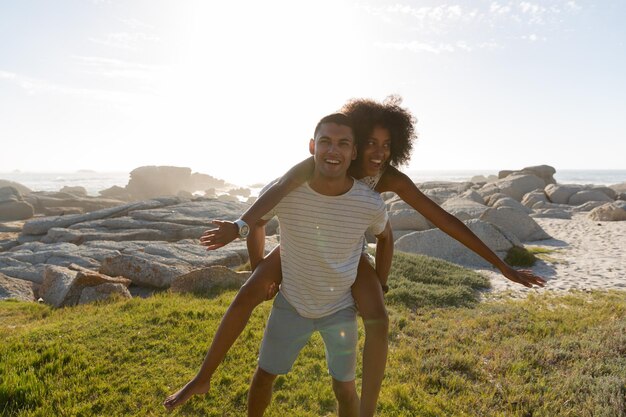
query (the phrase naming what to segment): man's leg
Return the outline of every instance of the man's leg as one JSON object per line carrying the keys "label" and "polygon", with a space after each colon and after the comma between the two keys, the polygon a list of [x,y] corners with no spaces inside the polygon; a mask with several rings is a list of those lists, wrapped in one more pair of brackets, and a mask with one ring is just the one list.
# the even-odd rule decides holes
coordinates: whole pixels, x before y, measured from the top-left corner
{"label": "man's leg", "polygon": [[359,400],[354,380],[345,382],[337,380],[333,378],[333,390],[338,402],[338,417],[357,417],[359,412]]}
{"label": "man's leg", "polygon": [[272,390],[273,385],[276,375],[269,373],[258,367],[257,367],[251,383],[248,398],[248,417],[259,417],[263,416],[265,410],[271,402]]}
{"label": "man's leg", "polygon": [[358,330],[356,318],[356,311],[355,307],[349,307],[320,319],[316,319],[316,326],[323,338],[326,350],[326,356],[329,372],[333,379],[333,389],[338,402],[338,416],[343,417],[357,417],[359,412],[359,399],[356,391],[355,380],[358,334]]}
{"label": "man's leg", "polygon": [[195,394],[203,394],[209,391],[211,377],[226,355],[228,351],[246,326],[254,308],[267,298],[268,290],[271,285],[279,283],[282,278],[279,247],[277,247],[260,263],[246,283],[242,286],[235,298],[224,315],[199,371],[194,378],[182,388],[167,398],[163,403],[166,408],[172,409],[181,405]]}
{"label": "man's leg", "polygon": [[389,319],[384,303],[383,292],[375,270],[363,255],[360,260],[356,281],[352,287],[352,293],[363,320],[365,332],[365,340],[363,354],[363,363],[360,417],[372,417],[375,413],[379,394],[385,371],[388,348],[388,335]]}

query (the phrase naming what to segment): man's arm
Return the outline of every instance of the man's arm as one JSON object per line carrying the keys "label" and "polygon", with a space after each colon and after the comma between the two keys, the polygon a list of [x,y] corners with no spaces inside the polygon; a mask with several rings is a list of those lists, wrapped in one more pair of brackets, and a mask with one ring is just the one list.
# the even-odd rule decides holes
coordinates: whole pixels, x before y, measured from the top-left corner
{"label": "man's arm", "polygon": [[383,232],[376,236],[377,239],[375,261],[377,274],[384,291],[385,293],[387,289],[387,282],[392,262],[394,245],[392,229],[388,220],[383,231]]}

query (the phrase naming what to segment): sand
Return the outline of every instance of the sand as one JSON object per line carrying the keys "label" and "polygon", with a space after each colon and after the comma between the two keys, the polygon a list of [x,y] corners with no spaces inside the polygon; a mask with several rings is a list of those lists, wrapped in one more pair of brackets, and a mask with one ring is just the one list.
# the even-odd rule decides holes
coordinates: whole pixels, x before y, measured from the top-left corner
{"label": "sand", "polygon": [[572,290],[626,290],[626,221],[608,222],[600,222],[589,219],[586,213],[576,213],[571,220],[540,218],[534,219],[554,239],[525,243],[526,247],[538,247],[548,249],[550,253],[542,255],[543,259],[530,269],[548,281],[544,288],[529,289],[505,279],[498,271],[479,269],[490,278],[493,287],[492,294],[509,293],[514,297],[523,297],[529,293],[550,291],[561,292]]}

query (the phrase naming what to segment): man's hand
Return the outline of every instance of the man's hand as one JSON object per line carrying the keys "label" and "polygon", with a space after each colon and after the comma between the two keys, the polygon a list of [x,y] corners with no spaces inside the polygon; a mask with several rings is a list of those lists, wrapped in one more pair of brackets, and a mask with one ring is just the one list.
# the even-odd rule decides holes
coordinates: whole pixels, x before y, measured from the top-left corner
{"label": "man's hand", "polygon": [[212,223],[217,225],[218,228],[205,231],[200,239],[200,244],[204,246],[209,250],[214,250],[224,246],[238,238],[238,226],[233,222],[229,221],[213,220]]}
{"label": "man's hand", "polygon": [[539,276],[535,275],[532,271],[527,269],[517,270],[507,266],[508,267],[501,271],[505,277],[512,281],[520,284],[525,286],[529,288],[533,288],[533,285],[541,287],[545,285],[546,281]]}

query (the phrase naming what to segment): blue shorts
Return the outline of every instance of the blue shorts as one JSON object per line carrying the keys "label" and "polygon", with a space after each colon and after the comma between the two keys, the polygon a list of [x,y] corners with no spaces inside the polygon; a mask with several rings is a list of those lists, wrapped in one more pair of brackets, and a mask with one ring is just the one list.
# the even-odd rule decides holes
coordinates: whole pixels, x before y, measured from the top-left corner
{"label": "blue shorts", "polygon": [[355,380],[358,333],[355,307],[346,308],[324,317],[316,319],[305,318],[298,314],[294,307],[279,292],[275,299],[273,306],[265,331],[259,354],[259,367],[265,371],[274,375],[285,374],[289,372],[299,353],[306,344],[314,331],[319,331],[324,341],[328,368],[330,375],[338,381],[346,382]]}

